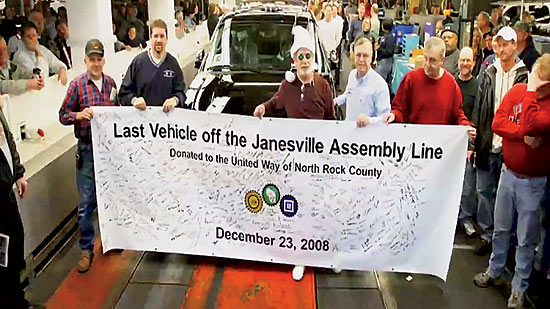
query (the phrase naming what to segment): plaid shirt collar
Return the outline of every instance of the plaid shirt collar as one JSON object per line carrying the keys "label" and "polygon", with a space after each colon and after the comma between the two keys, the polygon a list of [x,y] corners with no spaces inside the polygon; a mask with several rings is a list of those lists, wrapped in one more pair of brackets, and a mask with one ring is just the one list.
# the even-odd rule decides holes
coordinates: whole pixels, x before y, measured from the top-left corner
{"label": "plaid shirt collar", "polygon": [[[91,73],[88,71],[87,71],[84,77],[85,86],[91,83],[93,83],[93,78],[92,80]],[[105,84],[107,83],[107,81],[105,77],[105,75],[102,71],[102,83]]]}

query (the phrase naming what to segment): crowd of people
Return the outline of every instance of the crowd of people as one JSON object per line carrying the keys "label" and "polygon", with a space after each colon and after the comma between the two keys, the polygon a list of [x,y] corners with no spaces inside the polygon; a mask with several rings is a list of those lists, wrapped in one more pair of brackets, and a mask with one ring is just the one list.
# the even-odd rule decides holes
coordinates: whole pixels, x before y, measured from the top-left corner
{"label": "crowd of people", "polygon": [[[550,192],[547,180],[550,168],[550,55],[539,55],[531,38],[532,22],[528,14],[515,22],[506,20],[499,9],[478,14],[472,45],[458,48],[459,32],[449,16],[438,23],[437,35],[426,40],[423,49],[424,65],[406,74],[395,94],[390,91],[395,40],[392,30],[394,23],[391,19],[378,20],[379,5],[372,1],[344,5],[339,2],[312,1],[311,10],[318,20],[320,40],[329,54],[338,77],[342,57],[350,56],[355,68],[350,72],[344,92],[334,98],[328,82],[314,71],[315,43],[307,30],[299,26],[292,30],[294,37],[290,51],[297,72],[285,78],[274,97],[255,107],[253,115],[260,118],[274,110],[285,110],[288,118],[336,120],[336,106],[346,106],[346,119],[362,127],[374,122],[467,126],[470,140],[458,224],[468,236],[479,235],[480,245],[475,254],[489,256],[489,267],[473,278],[475,285],[482,287],[502,284],[509,250],[515,250],[515,270],[508,306],[516,309],[523,305],[525,292],[534,279],[532,273],[545,276],[550,268],[550,217]],[[147,106],[162,106],[165,112],[184,106],[185,98],[183,73],[176,59],[166,51],[169,30],[165,21],[157,20],[147,23],[147,0],[133,4],[117,3],[113,8],[113,28],[123,48],[149,46],[131,62],[119,89],[112,78],[104,74],[105,48],[99,40],[91,39],[85,47],[86,72],[71,81],[59,112],[59,121],[65,125],[72,125],[78,142],[77,160],[77,185],[80,197],[78,216],[81,234],[80,245],[82,252],[77,267],[80,272],[87,272],[93,260],[94,231],[91,219],[96,202],[90,124],[94,114],[90,107],[128,105],[144,111]],[[16,94],[44,88],[44,78],[55,73],[63,85],[67,84],[67,70],[71,68],[71,55],[67,40],[69,36],[66,10],[61,8],[56,12],[42,2],[23,18],[17,17],[12,8],[6,8],[0,39],[0,92]],[[21,198],[29,191],[15,145],[4,116],[0,113],[0,202],[9,214],[0,216],[0,233],[11,236],[10,266],[0,268],[0,290],[8,291],[16,308],[28,308],[19,284],[19,272],[24,267],[23,246],[23,228],[12,186],[16,184]],[[203,20],[207,20],[211,36],[222,10],[216,5],[208,5],[209,17],[201,16],[200,3],[181,1],[176,8],[176,36],[181,37],[193,30]],[[305,266],[297,264],[292,273],[295,280],[302,280]]]}
{"label": "crowd of people", "polygon": [[[93,155],[90,122],[94,115],[92,106],[113,106],[128,105],[144,111],[147,106],[162,106],[165,112],[169,112],[176,107],[183,107],[186,98],[183,73],[175,57],[165,51],[168,40],[168,25],[161,19],[149,23],[149,33],[151,48],[135,57],[128,68],[119,90],[113,78],[103,73],[105,61],[105,48],[102,42],[96,39],[89,40],[85,47],[85,58],[86,72],[80,75],[70,82],[59,112],[59,120],[61,124],[74,126],[74,133],[77,140],[76,166],[77,170],[76,181],[80,200],[77,209],[77,214],[80,230],[79,245],[82,252],[77,264],[77,270],[81,273],[87,272],[92,264],[93,258],[95,232],[92,222],[92,216],[97,204],[95,187]],[[8,252],[8,267],[0,267],[0,287],[8,299],[3,300],[13,308],[33,308],[42,306],[31,306],[26,300],[20,284],[20,271],[25,267],[23,248],[24,231],[12,185],[16,184],[20,198],[24,198],[28,191],[28,185],[24,175],[25,170],[20,161],[13,137],[9,130],[3,114],[0,108],[0,150],[0,201],[3,208],[0,218],[0,233],[10,236],[10,248]],[[14,94],[20,94],[29,89],[40,90],[43,86],[43,80],[26,76],[17,77],[8,65],[8,72],[5,76],[2,68],[2,90]],[[6,43],[0,40],[0,64],[7,63],[8,55]]]}
{"label": "crowd of people", "polygon": [[[67,43],[70,37],[66,7],[60,6],[55,10],[49,1],[39,0],[33,6],[25,7],[23,14],[17,14],[14,7],[7,6],[0,21],[0,35],[8,43],[9,58],[14,63],[28,69],[29,61],[25,61],[15,55],[19,50],[23,54],[35,53],[43,58],[36,58],[37,65],[30,68],[31,72],[36,66],[41,69],[40,77],[46,77],[59,73],[58,63],[52,64],[58,60],[62,62],[66,70],[72,68],[71,49]],[[147,22],[148,18],[148,7],[147,0],[124,0],[122,1],[112,1],[113,34],[116,36],[115,51],[130,50],[134,48],[145,48],[149,39]],[[208,18],[209,31],[214,28],[217,23],[217,16],[223,14],[221,8],[215,4],[208,5],[208,1],[175,0],[175,34],[178,39],[195,30],[198,25]],[[39,45],[32,44],[33,31],[29,29],[34,24]],[[51,66],[46,66],[45,62],[49,62]],[[39,60],[45,63],[39,65]]]}
{"label": "crowd of people", "polygon": [[[359,128],[376,121],[423,124],[467,125],[470,139],[458,224],[468,236],[480,235],[480,245],[475,251],[476,255],[490,256],[488,269],[475,276],[474,283],[480,287],[503,284],[502,277],[510,250],[515,251],[511,294],[508,301],[509,308],[522,308],[528,285],[542,278],[548,281],[550,241],[546,235],[550,231],[548,214],[550,210],[547,177],[550,173],[549,147],[550,127],[550,55],[541,55],[535,48],[531,34],[534,25],[529,14],[524,14],[516,21],[510,21],[502,15],[502,9],[496,8],[490,13],[484,12],[478,13],[473,44],[458,49],[459,33],[448,10],[437,25],[437,35],[426,40],[423,48],[424,66],[406,74],[392,100],[389,87],[395,38],[391,32],[393,20],[383,19],[380,33],[377,15],[379,9],[376,3],[362,2],[356,5],[352,2],[344,9],[340,3],[314,1],[311,9],[318,21],[321,41],[329,55],[338,76],[340,48],[351,46],[351,55],[355,68],[351,71],[344,92],[333,100],[336,106],[346,105],[346,119],[356,121]],[[296,33],[291,56],[297,67],[296,78],[284,82],[272,99],[256,107],[254,115],[260,117],[271,109],[284,109],[290,118],[334,119],[333,107],[327,110],[327,96],[306,97],[308,87],[319,88],[315,93],[325,93],[325,86],[311,67],[315,51],[305,39],[297,40]],[[296,265],[292,276],[300,281],[304,267]],[[379,86],[385,81],[386,87]]]}

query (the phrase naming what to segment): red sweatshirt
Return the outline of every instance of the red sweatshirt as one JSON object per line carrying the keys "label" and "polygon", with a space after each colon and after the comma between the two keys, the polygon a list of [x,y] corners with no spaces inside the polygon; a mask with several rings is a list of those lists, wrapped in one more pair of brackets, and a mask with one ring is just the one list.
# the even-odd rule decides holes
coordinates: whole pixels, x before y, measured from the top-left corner
{"label": "red sweatshirt", "polygon": [[392,112],[396,117],[395,122],[417,124],[470,125],[470,124],[462,109],[462,97],[460,89],[452,75],[445,71],[442,77],[436,80],[428,77],[422,68],[411,71],[402,80],[392,104]]}
{"label": "red sweatshirt", "polygon": [[[502,102],[495,114],[492,126],[493,132],[503,138],[502,144],[503,160],[507,167],[514,172],[527,176],[533,177],[546,176],[550,171],[550,96],[537,100],[537,92],[527,92],[527,84],[515,84],[504,97]],[[541,145],[534,149],[524,143],[524,136],[540,137],[544,140]]]}

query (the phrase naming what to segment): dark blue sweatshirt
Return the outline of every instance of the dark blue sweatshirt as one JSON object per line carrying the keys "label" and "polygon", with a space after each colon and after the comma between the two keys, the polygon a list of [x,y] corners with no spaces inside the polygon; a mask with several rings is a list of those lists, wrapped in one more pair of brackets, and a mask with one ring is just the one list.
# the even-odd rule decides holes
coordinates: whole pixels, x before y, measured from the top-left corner
{"label": "dark blue sweatshirt", "polygon": [[392,58],[394,53],[395,45],[395,38],[390,30],[389,32],[385,33],[383,37],[380,42],[380,46],[378,50],[377,51],[377,60],[379,61],[382,59],[388,58]]}
{"label": "dark blue sweatshirt", "polygon": [[172,97],[177,97],[179,101],[177,107],[182,107],[186,99],[185,92],[185,85],[183,73],[175,57],[167,53],[165,58],[158,66],[154,63],[149,51],[145,51],[134,58],[127,70],[121,85],[119,93],[119,98],[122,105],[132,105],[132,99],[135,97],[144,97],[147,106],[162,106],[165,100]]}

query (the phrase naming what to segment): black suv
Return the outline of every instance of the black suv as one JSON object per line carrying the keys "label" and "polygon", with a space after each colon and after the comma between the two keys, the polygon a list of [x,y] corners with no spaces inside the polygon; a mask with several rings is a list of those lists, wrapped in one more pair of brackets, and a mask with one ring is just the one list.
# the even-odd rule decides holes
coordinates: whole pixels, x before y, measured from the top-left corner
{"label": "black suv", "polygon": [[247,115],[252,115],[255,106],[272,97],[285,77],[285,72],[292,70],[290,50],[292,42],[291,29],[297,25],[308,29],[313,33],[316,45],[314,70],[326,79],[334,90],[327,54],[320,43],[315,18],[307,8],[307,2],[293,1],[267,3],[263,1],[242,4],[238,9],[221,17],[211,39],[209,50],[198,64],[199,71],[187,90],[187,98],[186,105],[192,109],[211,112]]}

